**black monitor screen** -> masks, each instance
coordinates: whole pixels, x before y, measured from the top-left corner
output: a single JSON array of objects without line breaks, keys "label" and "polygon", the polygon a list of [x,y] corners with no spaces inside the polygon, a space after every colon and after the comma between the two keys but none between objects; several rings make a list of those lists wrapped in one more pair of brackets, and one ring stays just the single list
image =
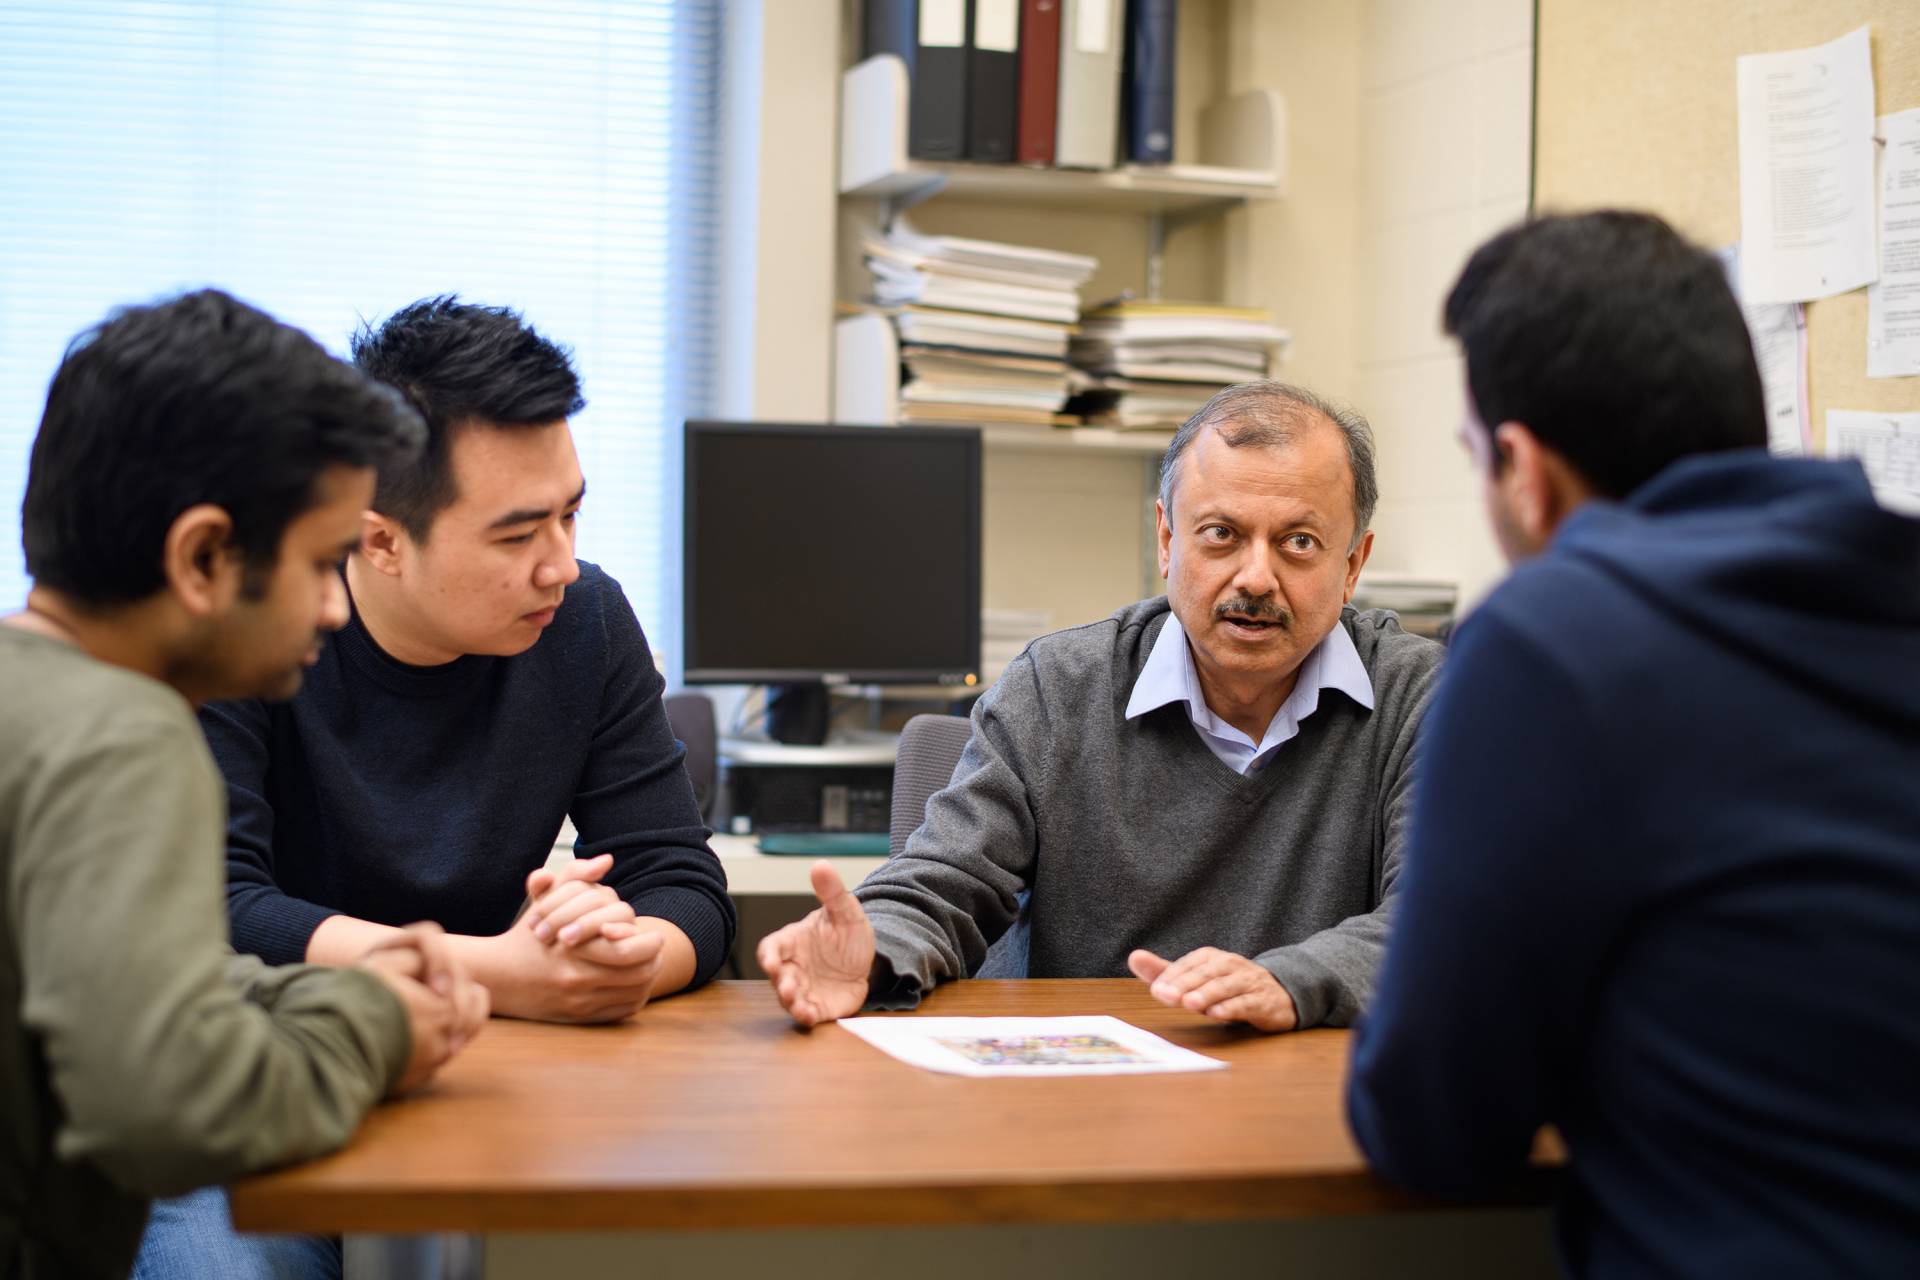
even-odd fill
[{"label": "black monitor screen", "polygon": [[980,614],[980,437],[974,429],[787,426],[693,422],[686,425],[684,516],[684,678],[690,682],[770,682],[842,677],[855,681],[966,681],[978,671]]}]

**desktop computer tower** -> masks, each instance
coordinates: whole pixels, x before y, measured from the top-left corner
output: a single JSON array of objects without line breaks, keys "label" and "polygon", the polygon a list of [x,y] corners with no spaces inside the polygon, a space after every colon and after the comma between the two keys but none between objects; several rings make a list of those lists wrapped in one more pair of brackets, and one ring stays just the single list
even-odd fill
[{"label": "desktop computer tower", "polygon": [[728,759],[725,764],[729,817],[725,827],[737,834],[813,832],[886,833],[890,827],[892,768],[891,763],[763,764]]}]

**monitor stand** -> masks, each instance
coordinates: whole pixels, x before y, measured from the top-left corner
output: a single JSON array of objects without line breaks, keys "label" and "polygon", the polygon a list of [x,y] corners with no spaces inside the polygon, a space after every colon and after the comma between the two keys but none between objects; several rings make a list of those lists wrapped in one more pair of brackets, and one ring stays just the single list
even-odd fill
[{"label": "monitor stand", "polygon": [[768,689],[767,732],[774,741],[792,745],[822,745],[826,739],[829,716],[829,700],[827,686],[821,680],[772,685]]}]

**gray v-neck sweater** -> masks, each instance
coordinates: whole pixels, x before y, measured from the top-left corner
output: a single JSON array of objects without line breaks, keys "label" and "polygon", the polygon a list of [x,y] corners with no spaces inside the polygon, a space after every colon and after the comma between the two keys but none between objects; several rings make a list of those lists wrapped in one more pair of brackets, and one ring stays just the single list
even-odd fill
[{"label": "gray v-neck sweater", "polygon": [[1125,977],[1128,952],[1142,946],[1171,959],[1206,945],[1254,957],[1286,985],[1304,1026],[1350,1024],[1368,999],[1381,961],[1409,818],[1415,733],[1438,674],[1441,646],[1403,632],[1391,612],[1343,610],[1339,624],[1349,630],[1375,690],[1372,712],[1332,690],[1261,769],[1243,778],[1209,751],[1178,702],[1127,721],[1127,699],[1170,612],[1164,596],[1129,606],[1105,620],[1036,639],[974,707],[972,737],[949,786],[930,800],[925,825],[856,891],[878,935],[880,958],[872,996],[881,1003],[911,1002],[938,982],[978,971],[990,944],[1015,922],[1020,891],[1031,889],[1029,977]]}]

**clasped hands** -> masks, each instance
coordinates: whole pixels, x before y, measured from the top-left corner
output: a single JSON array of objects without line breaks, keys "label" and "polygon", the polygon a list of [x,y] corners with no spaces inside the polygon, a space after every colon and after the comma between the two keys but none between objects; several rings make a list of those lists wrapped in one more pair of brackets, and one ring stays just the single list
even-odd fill
[{"label": "clasped hands", "polygon": [[647,1004],[659,975],[663,936],[638,924],[633,907],[601,880],[613,866],[611,854],[532,871],[526,883],[530,907],[505,933],[477,941],[492,951],[487,965],[496,1012],[512,1017],[574,1023],[612,1022],[631,1016]]},{"label": "clasped hands", "polygon": [[[812,887],[821,905],[800,921],[769,934],[760,943],[756,954],[781,1002],[798,1024],[808,1027],[857,1013],[865,1002],[876,952],[874,931],[862,907],[827,861],[818,861],[809,869]],[[1171,962],[1143,949],[1128,955],[1129,968],[1162,1003],[1223,1022],[1243,1022],[1265,1032],[1287,1031],[1297,1026],[1297,1012],[1287,989],[1267,970],[1247,957],[1205,946]]]},{"label": "clasped hands", "polygon": [[528,875],[529,910],[505,932],[489,937],[447,935],[433,922],[387,930],[353,962],[378,978],[402,1003],[409,1025],[409,1058],[392,1090],[404,1094],[426,1082],[480,1032],[490,1011],[513,1017],[562,1022],[608,1022],[628,1017],[646,1005],[658,976],[664,939],[658,932],[642,929],[631,906],[600,881],[613,865],[609,854]]},{"label": "clasped hands", "polygon": [[409,1056],[391,1090],[396,1096],[424,1084],[482,1030],[489,1014],[489,990],[468,975],[438,924],[423,922],[397,930],[368,949],[355,966],[371,973],[398,998],[406,1015],[409,1034]]}]

